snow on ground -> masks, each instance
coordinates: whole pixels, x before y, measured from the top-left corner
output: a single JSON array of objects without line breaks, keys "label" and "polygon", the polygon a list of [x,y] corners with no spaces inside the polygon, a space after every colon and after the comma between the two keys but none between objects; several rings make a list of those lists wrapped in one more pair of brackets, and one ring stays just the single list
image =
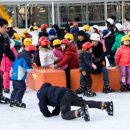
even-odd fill
[{"label": "snow on ground", "polygon": [[[63,120],[60,115],[55,117],[47,118],[43,117],[39,110],[37,97],[35,92],[31,90],[27,90],[23,100],[27,105],[27,109],[21,108],[11,108],[7,105],[0,104],[0,130],[124,130],[130,130],[130,126],[128,125],[130,120],[130,92],[124,93],[105,94],[101,93],[97,93],[97,96],[92,98],[86,98],[84,99],[93,100],[97,100],[108,101],[112,100],[114,102],[114,106],[115,114],[113,117],[108,116],[105,110],[91,109],[89,109],[89,110],[91,117],[91,121],[89,122],[85,122],[83,118],[80,118],[69,121]],[[4,94],[9,97],[11,95],[9,94]],[[77,107],[72,107],[73,110]]]}]

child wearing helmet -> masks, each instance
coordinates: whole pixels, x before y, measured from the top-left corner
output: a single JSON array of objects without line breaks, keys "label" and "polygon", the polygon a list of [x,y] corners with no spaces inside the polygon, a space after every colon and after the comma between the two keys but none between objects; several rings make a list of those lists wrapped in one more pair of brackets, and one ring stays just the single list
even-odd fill
[{"label": "child wearing helmet", "polygon": [[30,35],[27,29],[23,29],[22,31],[22,35],[23,33],[25,37],[23,38],[32,38],[32,37],[31,33]]},{"label": "child wearing helmet", "polygon": [[40,45],[39,50],[39,55],[41,67],[46,68],[54,68],[54,63],[57,59],[54,55],[52,51],[51,49],[50,51],[50,41],[48,40],[41,40],[39,44]]},{"label": "child wearing helmet", "polygon": [[114,36],[115,34],[115,41],[111,49],[114,54],[120,46],[121,44],[121,38],[125,35],[126,35],[123,31],[123,27],[120,23],[116,23],[115,26],[114,30],[115,32]]},{"label": "child wearing helmet", "polygon": [[[53,49],[53,53],[56,58],[57,56],[57,59],[61,59],[64,55],[63,51],[61,49],[61,41],[59,39],[55,39],[53,42],[53,47],[54,47]],[[64,69],[65,70],[67,66],[67,65],[62,66],[64,67],[60,67],[60,69]]]},{"label": "child wearing helmet", "polygon": [[89,25],[85,25],[84,24],[83,29],[85,33],[87,38],[90,39],[90,31],[89,33],[90,29],[90,26]]},{"label": "child wearing helmet", "polygon": [[[126,91],[130,91],[130,38],[127,34],[126,36],[123,36],[121,40],[122,44],[117,51],[115,55],[115,59],[116,65],[120,67],[120,74],[121,72],[120,79],[120,91],[123,92],[126,90]],[[127,82],[126,80],[127,78]]]},{"label": "child wearing helmet", "polygon": [[70,70],[75,68],[79,68],[79,58],[78,54],[77,47],[70,43],[72,42],[68,41],[70,40],[65,39],[61,40],[61,48],[64,53],[64,56],[60,59],[57,60],[57,64],[55,64],[54,68],[64,67],[62,66],[66,65],[68,66],[65,70],[67,83],[67,87],[70,88],[71,88],[70,83]]},{"label": "child wearing helmet", "polygon": [[80,53],[80,72],[82,76],[85,83],[84,82],[83,91],[83,95],[89,97],[97,96],[96,95],[96,93],[92,92],[91,87],[92,89],[92,79],[90,74],[93,68],[95,71],[97,68],[97,67],[94,63],[94,61],[92,61],[92,56],[91,52],[92,54],[92,50],[93,44],[91,42],[87,42],[83,44],[82,47],[82,53]]},{"label": "child wearing helmet", "polygon": [[48,25],[46,24],[42,24],[41,26],[41,30],[38,35],[39,37],[39,38],[43,36],[48,37],[49,36],[47,32],[47,29]]},{"label": "child wearing helmet", "polygon": [[36,48],[35,46],[29,43],[27,43],[25,42],[26,40],[24,42],[24,44],[25,46],[23,50],[18,54],[17,58],[14,63],[13,61],[12,67],[11,78],[13,86],[13,90],[11,94],[11,98],[10,107],[17,106],[15,107],[19,107],[26,108],[26,104],[22,102],[23,97],[26,90],[26,85],[25,81],[27,76],[27,74],[30,70],[32,73],[32,75],[34,79],[38,79],[37,78],[36,74],[32,71],[32,66],[34,55],[34,51],[35,53]]}]

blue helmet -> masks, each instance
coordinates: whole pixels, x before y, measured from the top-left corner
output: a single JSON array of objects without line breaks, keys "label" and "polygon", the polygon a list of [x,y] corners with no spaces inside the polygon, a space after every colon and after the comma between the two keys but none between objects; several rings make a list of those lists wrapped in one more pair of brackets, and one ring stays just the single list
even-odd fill
[{"label": "blue helmet", "polygon": [[52,35],[56,35],[56,30],[52,28],[49,30],[49,35],[52,36]]},{"label": "blue helmet", "polygon": [[108,34],[109,32],[110,31],[106,29],[102,31],[103,35],[104,36]]},{"label": "blue helmet", "polygon": [[75,28],[73,28],[70,30],[70,34],[71,33],[73,34],[77,32]]}]

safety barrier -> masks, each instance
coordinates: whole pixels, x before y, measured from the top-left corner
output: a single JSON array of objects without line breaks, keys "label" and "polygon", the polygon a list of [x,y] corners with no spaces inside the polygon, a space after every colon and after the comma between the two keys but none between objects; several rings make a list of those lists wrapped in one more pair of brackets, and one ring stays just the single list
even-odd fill
[{"label": "safety barrier", "polygon": [[[31,73],[28,73],[27,80],[26,79],[27,85],[28,87],[34,90],[38,90],[41,86],[42,84],[46,82],[50,82],[53,85],[57,86],[66,87],[66,79],[65,72],[62,70],[47,69],[43,69],[39,67],[33,66],[35,74],[36,73],[38,77],[38,79],[36,80],[34,80]],[[121,90],[120,89],[120,70],[114,67],[108,67],[109,77],[110,86],[117,91]],[[92,90],[95,92],[102,92],[103,88],[103,75],[102,73],[100,74],[91,74],[93,83],[92,86]],[[73,69],[70,71],[70,75],[71,89],[74,91],[79,88],[80,84],[80,74],[79,69]]]}]

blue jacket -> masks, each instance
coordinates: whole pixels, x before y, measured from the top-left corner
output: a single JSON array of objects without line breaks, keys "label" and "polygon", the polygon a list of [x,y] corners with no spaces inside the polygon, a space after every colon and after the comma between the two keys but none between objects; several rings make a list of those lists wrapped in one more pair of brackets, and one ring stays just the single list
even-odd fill
[{"label": "blue jacket", "polygon": [[31,53],[24,50],[20,53],[19,52],[17,59],[13,62],[12,66],[11,77],[12,80],[25,80],[27,76],[27,72],[31,69]]},{"label": "blue jacket", "polygon": [[84,52],[82,53],[80,53],[80,70],[84,70],[89,72],[92,71],[92,66],[91,68],[92,60],[92,55],[90,53]]}]

